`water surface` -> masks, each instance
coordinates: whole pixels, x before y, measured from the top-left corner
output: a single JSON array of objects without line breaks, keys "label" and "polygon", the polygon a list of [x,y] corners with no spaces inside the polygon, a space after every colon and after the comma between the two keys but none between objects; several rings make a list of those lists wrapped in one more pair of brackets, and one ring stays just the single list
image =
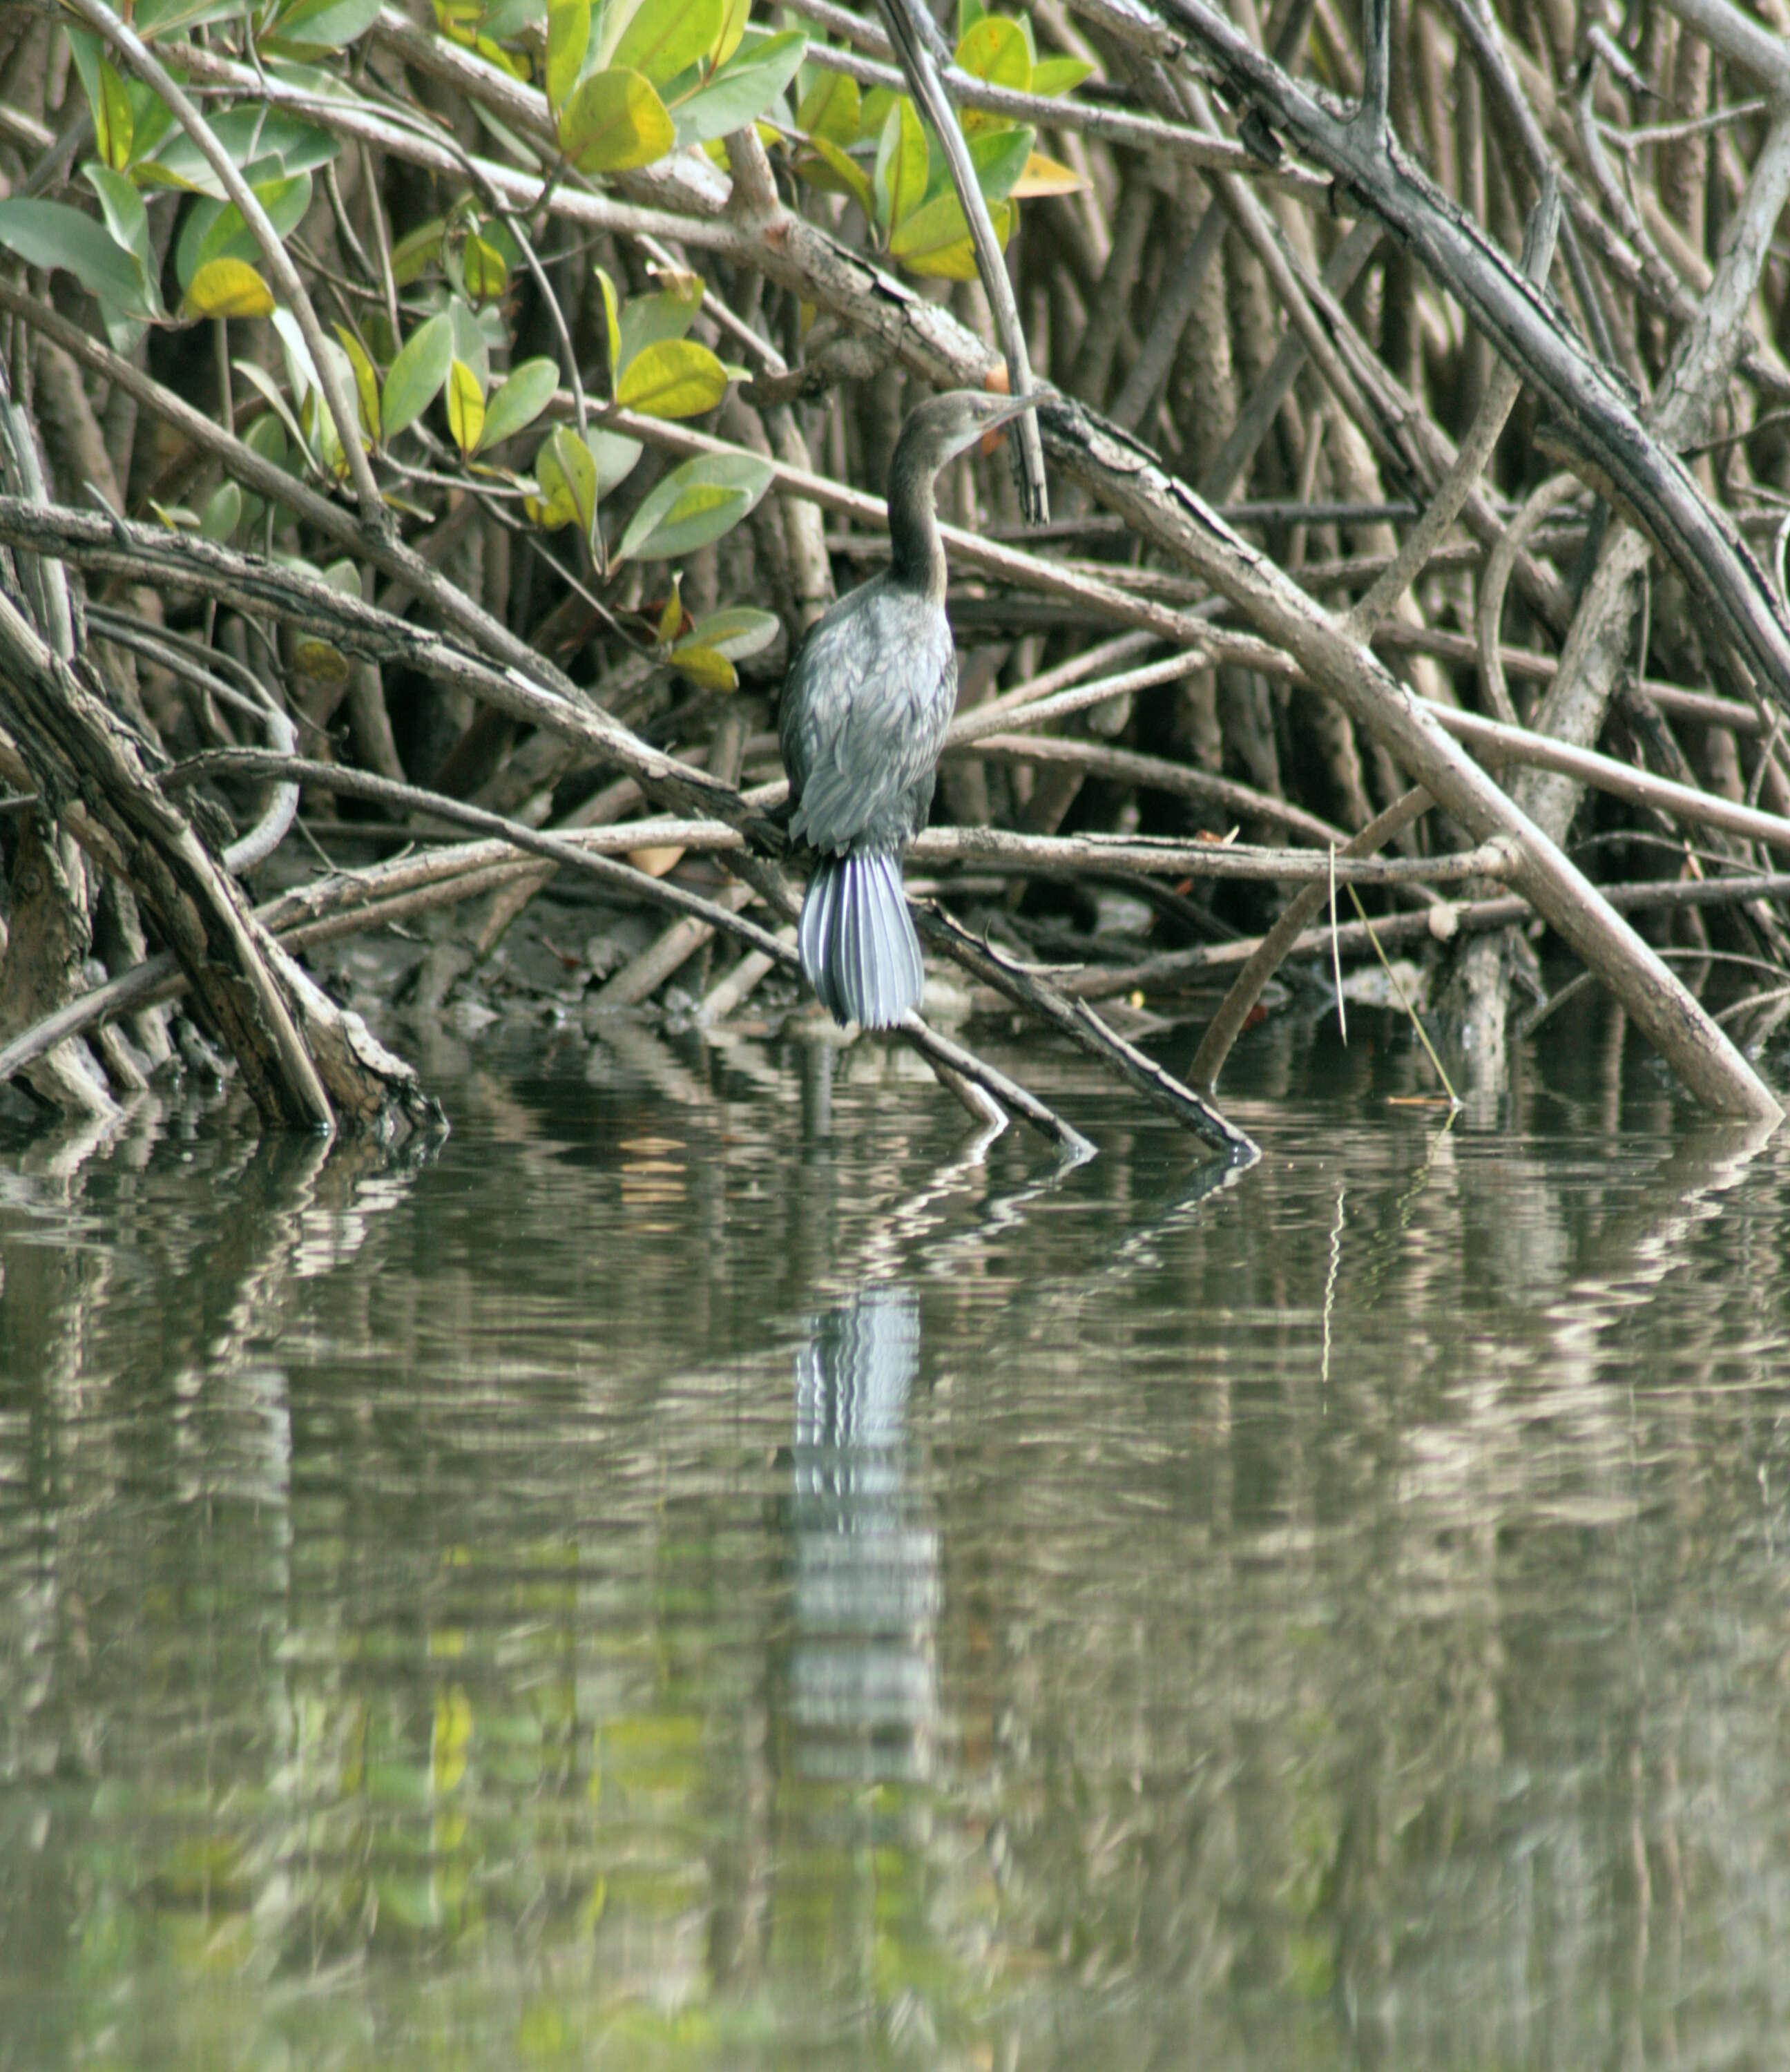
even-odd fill
[{"label": "water surface", "polygon": [[424,1056],[455,1132],[429,1157],[257,1141],[232,1101],[139,1111],[112,1136],[14,1137],[0,1167],[0,2066],[1766,2066],[1790,2033],[1789,1149],[1699,1126],[1591,1014],[1570,1025],[1495,1130],[1394,1104],[1421,1082],[1405,1038],[1358,1026],[1349,1051],[1289,1022],[1250,1039],[1225,1092],[1265,1158],[1221,1186],[1186,1137],[1036,1042],[1003,1058],[1101,1143],[1098,1161],[1057,1182],[1047,1151],[1016,1132],[981,1151],[905,1054],[560,1034]]}]

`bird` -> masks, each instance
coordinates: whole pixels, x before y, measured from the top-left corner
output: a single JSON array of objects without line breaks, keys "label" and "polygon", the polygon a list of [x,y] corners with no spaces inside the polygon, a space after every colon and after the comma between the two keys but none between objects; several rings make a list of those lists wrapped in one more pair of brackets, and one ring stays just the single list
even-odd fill
[{"label": "bird", "polygon": [[902,890],[901,857],[930,812],[937,762],[957,698],[957,658],[946,610],[947,566],[935,509],[934,478],[950,460],[992,435],[1041,398],[1038,390],[1020,397],[975,391],[950,391],[922,401],[906,417],[891,461],[887,499],[891,554],[889,568],[837,601],[808,630],[788,668],[779,707],[779,738],[793,807],[789,833],[818,853],[803,906],[797,944],[802,969],[836,1022],[876,1030],[896,1026],[918,1005],[925,986],[922,956]]}]

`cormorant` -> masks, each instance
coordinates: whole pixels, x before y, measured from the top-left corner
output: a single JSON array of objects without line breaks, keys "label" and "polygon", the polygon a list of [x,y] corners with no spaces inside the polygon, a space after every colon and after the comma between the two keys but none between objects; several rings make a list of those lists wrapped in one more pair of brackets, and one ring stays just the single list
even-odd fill
[{"label": "cormorant", "polygon": [[890,567],[835,602],[808,631],[788,668],[779,711],[780,743],[794,807],[790,833],[820,853],[803,904],[798,940],[803,969],[835,1019],[876,1029],[896,1026],[921,999],[925,976],[921,951],[902,891],[901,857],[926,820],[934,788],[934,767],[955,705],[958,669],[946,607],[947,567],[935,512],[934,477],[946,463],[1041,399],[958,390],[928,399],[908,414],[892,458],[888,495]]}]

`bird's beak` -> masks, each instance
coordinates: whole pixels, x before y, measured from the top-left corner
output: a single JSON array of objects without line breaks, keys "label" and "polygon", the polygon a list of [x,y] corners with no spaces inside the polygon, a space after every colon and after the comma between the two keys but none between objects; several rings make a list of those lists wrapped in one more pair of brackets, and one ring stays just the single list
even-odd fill
[{"label": "bird's beak", "polygon": [[1039,402],[1051,397],[1057,393],[1049,384],[1037,384],[1028,395],[1011,399],[1004,409],[985,422],[979,440],[979,450],[983,455],[991,455],[1000,445],[1006,425]]}]

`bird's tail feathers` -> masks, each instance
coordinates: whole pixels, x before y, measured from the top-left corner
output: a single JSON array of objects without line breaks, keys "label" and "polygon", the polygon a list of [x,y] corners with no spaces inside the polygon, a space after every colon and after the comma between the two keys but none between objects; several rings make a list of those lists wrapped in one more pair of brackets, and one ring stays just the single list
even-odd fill
[{"label": "bird's tail feathers", "polygon": [[866,1028],[893,1027],[921,1001],[925,975],[920,946],[907,908],[898,859],[888,853],[854,852],[823,857],[810,881],[799,923],[799,948],[803,968],[822,1003],[841,1024],[854,1021]]}]

